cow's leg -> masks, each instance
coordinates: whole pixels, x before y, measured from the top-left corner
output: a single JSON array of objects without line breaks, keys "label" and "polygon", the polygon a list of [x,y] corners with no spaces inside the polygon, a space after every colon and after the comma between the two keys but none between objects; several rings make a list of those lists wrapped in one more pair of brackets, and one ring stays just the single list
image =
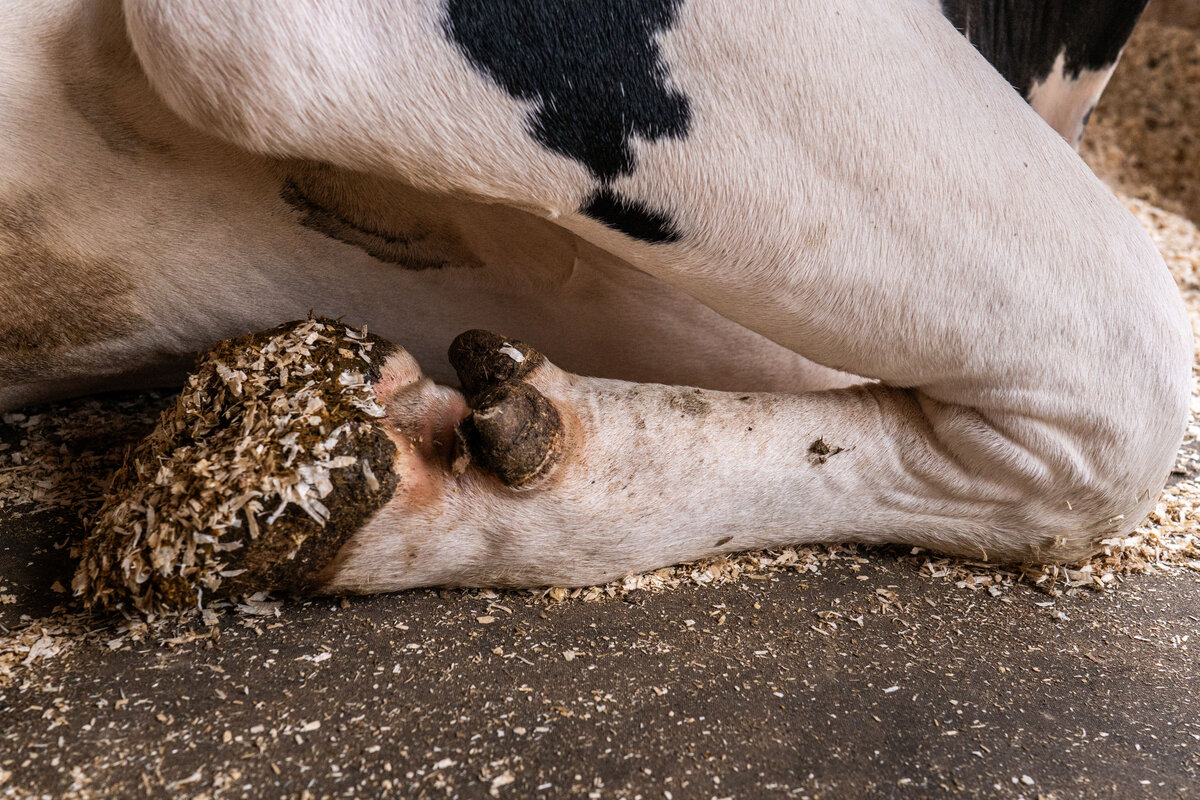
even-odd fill
[{"label": "cow's leg", "polygon": [[[751,10],[703,0],[634,4],[634,30],[590,25],[586,41],[612,42],[608,69],[641,65],[645,74],[617,75],[574,106],[552,77],[571,67],[553,48],[560,35],[522,40],[504,53],[546,48],[515,73],[490,47],[513,14],[541,3],[488,4],[509,13],[480,26],[456,3],[363,3],[283,14],[233,2],[162,4],[128,0],[133,38],[155,86],[188,119],[247,147],[326,160],[532,209],[814,361],[880,381],[873,388],[802,395],[744,413],[745,427],[765,426],[801,454],[817,440],[848,449],[825,463],[859,470],[848,483],[796,472],[798,464],[761,444],[759,469],[737,476],[787,493],[789,521],[838,539],[870,525],[872,539],[929,542],[961,552],[1075,554],[1135,524],[1165,480],[1187,411],[1191,354],[1190,331],[1173,283],[1146,235],[1069,149],[930,5],[899,0],[818,4],[763,3]],[[577,404],[595,411],[597,430],[572,453],[591,470],[632,475],[667,494],[686,482],[683,468],[619,446],[586,456],[608,424],[636,405],[637,388],[578,383],[580,397],[548,396],[563,417]],[[580,521],[612,519],[614,528],[589,534],[596,560],[618,562],[640,512],[614,490],[560,503]],[[526,504],[527,517],[492,523],[483,504],[473,531],[484,542],[564,524]],[[739,441],[663,425],[662,449],[702,437],[704,460],[725,461]],[[716,466],[693,489],[735,506],[737,498]],[[837,513],[847,490],[875,485],[852,505],[862,527]],[[549,66],[541,95],[522,88],[542,55]],[[684,523],[702,528],[713,518],[707,507]],[[660,563],[682,552],[659,540]]]},{"label": "cow's leg", "polygon": [[401,351],[388,360],[377,389],[389,412],[385,421],[400,444],[395,468],[399,478],[395,497],[348,542],[320,578],[323,592],[377,592],[432,585],[581,585],[696,558],[745,549],[830,540],[901,541],[982,558],[1070,557],[1092,545],[1071,524],[1067,509],[1032,508],[1005,480],[962,475],[963,497],[947,498],[945,468],[920,432],[889,430],[894,415],[919,419],[918,399],[875,386],[802,395],[722,392],[591,378],[564,373],[520,341],[473,330],[455,340],[450,355],[463,380],[463,393],[425,380],[413,358]]},{"label": "cow's leg", "polygon": [[635,572],[737,550],[826,541],[899,542],[986,560],[1075,560],[1093,552],[1099,540],[1126,530],[1132,520],[1114,515],[1111,498],[1099,486],[1058,486],[1052,498],[1033,496],[1015,477],[1026,465],[980,472],[967,463],[946,462],[943,444],[925,422],[927,398],[875,384],[810,394],[735,393],[590,378],[563,372],[521,341],[473,330],[456,339],[449,355],[462,380],[462,393],[424,379],[415,361],[402,350],[387,362],[377,389],[389,412],[385,422],[400,443],[394,498],[350,539],[317,583],[325,593],[376,592],[431,585],[577,585],[602,582]]}]

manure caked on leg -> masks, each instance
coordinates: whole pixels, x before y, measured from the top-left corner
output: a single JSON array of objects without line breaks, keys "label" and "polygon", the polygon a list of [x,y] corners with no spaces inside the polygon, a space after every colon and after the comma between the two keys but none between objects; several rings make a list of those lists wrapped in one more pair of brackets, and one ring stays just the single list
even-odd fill
[{"label": "manure caked on leg", "polygon": [[375,387],[396,359],[391,344],[331,320],[311,319],[219,344],[203,357],[174,405],[164,413],[155,431],[134,450],[114,480],[107,501],[90,526],[73,586],[88,606],[130,604],[150,613],[202,604],[205,599],[271,589],[305,591],[358,528],[391,497],[397,487],[397,444],[386,427]]},{"label": "manure caked on leg", "polygon": [[475,407],[470,409],[461,393],[428,380],[408,353],[383,340],[329,319],[309,319],[220,344],[202,358],[183,392],[152,434],[129,457],[87,536],[73,587],[89,607],[130,606],[154,614],[265,590],[309,592],[322,586],[322,574],[367,521],[393,499],[411,519],[406,527],[437,534],[437,522],[463,471],[500,478],[475,490],[485,492],[527,486],[550,473],[562,448],[562,425],[552,403],[522,379],[545,360],[528,347],[478,330],[462,336],[455,346],[455,360]]}]

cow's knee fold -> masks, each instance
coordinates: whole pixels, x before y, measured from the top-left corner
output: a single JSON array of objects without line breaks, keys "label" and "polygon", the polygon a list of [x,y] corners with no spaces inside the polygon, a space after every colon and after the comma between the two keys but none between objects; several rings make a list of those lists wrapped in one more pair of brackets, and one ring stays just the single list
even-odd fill
[{"label": "cow's knee fold", "polygon": [[1164,402],[1158,414],[1142,416],[1123,413],[1097,414],[1094,407],[1060,402],[1056,418],[1011,412],[983,412],[976,408],[941,403],[918,394],[917,406],[927,428],[929,450],[942,456],[930,459],[925,448],[916,449],[905,469],[922,492],[935,485],[946,513],[963,515],[961,525],[930,534],[929,546],[971,557],[1014,562],[1077,562],[1096,554],[1107,540],[1125,536],[1146,516],[1166,481],[1183,428],[1186,409],[1171,401]]}]

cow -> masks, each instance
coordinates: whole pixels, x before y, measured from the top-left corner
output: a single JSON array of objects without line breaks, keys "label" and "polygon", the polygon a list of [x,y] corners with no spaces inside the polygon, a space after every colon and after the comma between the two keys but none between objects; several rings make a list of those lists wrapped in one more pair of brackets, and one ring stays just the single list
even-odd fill
[{"label": "cow", "polygon": [[[324,592],[387,591],[425,585],[578,585],[729,551],[822,541],[894,542],[990,560],[1078,561],[1140,522],[1166,481],[1189,409],[1192,333],[1174,282],[1146,234],[1072,149],[1143,5],[1138,2],[855,0],[780,3],[773,0],[295,0],[42,0],[8,5],[0,27],[0,406],[8,408],[91,391],[171,384],[203,346],[312,312],[358,320],[402,346],[383,365],[377,386],[398,448],[396,492],[319,571]],[[440,444],[467,430],[468,463]]]}]

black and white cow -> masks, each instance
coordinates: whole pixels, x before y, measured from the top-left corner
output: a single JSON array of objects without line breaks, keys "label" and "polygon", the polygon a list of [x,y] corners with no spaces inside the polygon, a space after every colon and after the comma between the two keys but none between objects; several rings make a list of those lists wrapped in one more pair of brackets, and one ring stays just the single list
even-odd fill
[{"label": "black and white cow", "polygon": [[[1176,288],[1149,238],[1071,149],[1143,4],[1045,0],[871,0],[294,0],[44,0],[8,4],[0,23],[0,403],[6,407],[94,389],[168,382],[201,346],[314,311],[361,321],[409,349],[388,361],[381,384],[396,437],[410,442],[399,457],[400,489],[322,573],[327,590],[374,591],[429,584],[580,583],[721,552],[789,543],[844,539],[901,542],[991,559],[1079,559],[1138,523],[1164,484],[1188,412],[1192,337]],[[554,448],[517,450],[522,430],[492,423],[522,402],[555,409]],[[432,442],[468,418],[477,433],[473,463],[460,473]],[[488,327],[542,347],[554,364],[514,340],[473,332],[454,346],[464,393],[442,354],[457,332]]]}]

